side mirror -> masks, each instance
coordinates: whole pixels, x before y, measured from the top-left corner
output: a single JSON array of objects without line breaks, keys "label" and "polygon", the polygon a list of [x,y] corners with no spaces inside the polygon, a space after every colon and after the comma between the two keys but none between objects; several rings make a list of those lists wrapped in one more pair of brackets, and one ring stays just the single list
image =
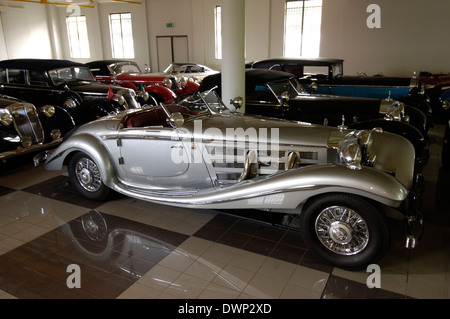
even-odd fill
[{"label": "side mirror", "polygon": [[237,97],[236,97],[230,100],[230,104],[234,106],[237,109],[241,108],[243,104],[243,98],[239,96]]},{"label": "side mirror", "polygon": [[173,127],[176,128],[183,126],[184,122],[184,118],[182,114],[178,112],[173,112],[168,119],[169,124]]},{"label": "side mirror", "polygon": [[318,88],[318,87],[316,82],[312,82],[309,86],[309,88],[311,91],[312,92],[316,92]]},{"label": "side mirror", "polygon": [[290,97],[289,92],[285,91],[286,92],[281,93],[280,98],[283,104],[285,104],[289,101]]}]

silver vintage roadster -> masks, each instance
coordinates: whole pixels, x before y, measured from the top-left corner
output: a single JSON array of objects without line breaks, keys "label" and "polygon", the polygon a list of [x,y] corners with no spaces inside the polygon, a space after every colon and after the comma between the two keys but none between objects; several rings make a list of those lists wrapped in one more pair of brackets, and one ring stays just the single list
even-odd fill
[{"label": "silver vintage roadster", "polygon": [[[46,159],[46,169],[59,170],[66,164],[71,181],[80,193],[90,199],[105,200],[111,190],[136,198],[169,205],[192,208],[225,209],[256,209],[284,213],[299,214],[301,231],[309,247],[328,262],[343,268],[358,269],[376,261],[387,251],[389,244],[389,232],[386,221],[386,207],[402,212],[408,225],[421,218],[417,208],[419,182],[415,172],[415,151],[411,143],[401,136],[375,130],[349,130],[343,125],[337,128],[229,112],[214,91],[207,91],[184,100],[176,105],[159,105],[108,116],[82,126],[50,155]],[[407,247],[414,247],[416,238],[407,227]]]}]

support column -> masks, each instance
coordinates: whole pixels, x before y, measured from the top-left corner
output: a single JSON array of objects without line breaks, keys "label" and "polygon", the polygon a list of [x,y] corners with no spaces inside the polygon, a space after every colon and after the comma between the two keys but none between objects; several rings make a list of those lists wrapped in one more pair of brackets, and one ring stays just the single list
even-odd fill
[{"label": "support column", "polygon": [[[221,67],[222,91],[222,99],[226,105],[233,109],[233,106],[230,105],[230,100],[238,96],[242,97],[245,101],[245,0],[226,0],[221,3],[222,9],[222,63]],[[242,107],[240,112],[245,112],[245,102]]]}]

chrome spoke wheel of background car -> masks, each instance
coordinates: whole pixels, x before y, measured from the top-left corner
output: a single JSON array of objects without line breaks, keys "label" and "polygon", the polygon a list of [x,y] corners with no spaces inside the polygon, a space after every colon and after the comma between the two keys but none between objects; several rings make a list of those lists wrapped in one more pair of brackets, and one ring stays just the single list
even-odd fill
[{"label": "chrome spoke wheel of background car", "polygon": [[102,184],[101,180],[101,176],[98,168],[96,164],[91,160],[87,158],[81,158],[76,164],[75,173],[80,184],[84,189],[90,192],[95,192],[99,190]]},{"label": "chrome spoke wheel of background car", "polygon": [[74,187],[84,196],[92,200],[103,201],[109,196],[110,190],[103,182],[100,170],[98,164],[88,155],[82,152],[76,152],[71,158],[68,165],[68,170],[69,176]]},{"label": "chrome spoke wheel of background car", "polygon": [[346,207],[338,206],[326,207],[322,212],[320,212],[316,220],[315,226],[316,234],[323,245],[330,250],[341,255],[350,255],[357,254],[365,248],[369,240],[369,231],[366,222],[353,210]]},{"label": "chrome spoke wheel of background car", "polygon": [[386,253],[389,246],[390,236],[385,217],[370,201],[356,195],[341,193],[330,193],[316,196],[311,199],[305,204],[300,216],[300,230],[307,246],[322,259],[338,267],[351,270],[362,269],[368,265],[374,263]]}]

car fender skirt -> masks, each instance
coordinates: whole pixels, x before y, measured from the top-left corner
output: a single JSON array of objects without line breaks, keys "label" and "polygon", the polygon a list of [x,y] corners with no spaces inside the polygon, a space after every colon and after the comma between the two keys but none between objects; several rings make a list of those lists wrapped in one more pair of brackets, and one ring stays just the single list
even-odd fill
[{"label": "car fender skirt", "polygon": [[361,196],[391,207],[399,207],[407,197],[409,192],[404,186],[391,175],[369,168],[364,167],[360,170],[354,170],[342,165],[334,165],[324,164],[288,170],[272,175],[243,181],[228,187],[199,191],[193,195],[179,196],[164,195],[153,193],[151,189],[130,188],[121,183],[110,186],[119,192],[129,196],[141,199],[175,206],[197,208],[208,208],[212,209],[225,208],[274,209],[295,209],[311,197],[326,193],[347,193]]}]

